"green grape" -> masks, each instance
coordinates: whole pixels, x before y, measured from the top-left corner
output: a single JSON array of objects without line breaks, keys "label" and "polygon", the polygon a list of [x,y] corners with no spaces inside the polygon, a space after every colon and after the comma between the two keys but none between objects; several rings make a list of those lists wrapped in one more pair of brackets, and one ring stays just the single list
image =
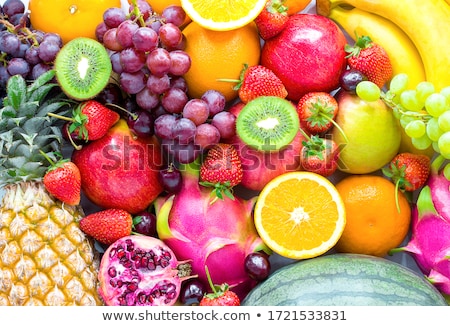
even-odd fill
[{"label": "green grape", "polygon": [[424,103],[428,97],[429,96],[434,93],[435,93],[435,89],[434,84],[428,81],[423,81],[416,85],[416,91],[419,102]]},{"label": "green grape", "polygon": [[421,120],[413,120],[406,125],[405,129],[405,133],[411,138],[419,138],[423,136],[426,132],[426,127],[425,123]]},{"label": "green grape", "polygon": [[356,89],[356,94],[363,100],[369,102],[375,101],[379,99],[381,95],[381,91],[379,87],[374,83],[369,81],[362,81],[357,84]]},{"label": "green grape", "polygon": [[417,119],[413,116],[405,114],[402,114],[400,117],[399,121],[402,128],[406,128],[407,125],[412,121],[416,120]]},{"label": "green grape", "polygon": [[427,122],[426,127],[426,131],[428,136],[433,142],[437,141],[442,134],[444,132],[439,128],[438,119],[434,117]]},{"label": "green grape", "polygon": [[398,120],[400,120],[401,116],[401,112],[399,111],[397,107],[393,107],[395,108],[392,108],[392,112],[394,117]]},{"label": "green grape", "polygon": [[450,131],[450,110],[448,110],[441,114],[438,119],[438,124],[440,129],[445,132]]},{"label": "green grape", "polygon": [[420,137],[416,138],[411,138],[411,142],[414,147],[420,150],[424,150],[430,147],[432,143],[431,139],[428,137],[426,133]]},{"label": "green grape", "polygon": [[432,143],[432,147],[435,152],[439,154],[440,152],[439,148],[438,143],[437,141],[433,141]]},{"label": "green grape", "polygon": [[447,180],[450,180],[450,163],[447,163],[444,168],[443,170],[443,174]]},{"label": "green grape", "polygon": [[405,73],[401,73],[394,75],[390,82],[389,87],[389,91],[397,95],[399,95],[404,91],[406,90],[409,78],[407,74]]},{"label": "green grape", "polygon": [[433,93],[426,99],[425,104],[426,111],[431,115],[435,117],[438,117],[445,112],[445,111],[450,109],[449,105],[448,105],[446,97],[442,94],[438,93]]},{"label": "green grape", "polygon": [[400,94],[400,103],[404,108],[408,110],[417,112],[421,110],[423,106],[418,99],[416,90],[406,90]]},{"label": "green grape", "polygon": [[443,133],[439,139],[438,142],[439,151],[442,156],[447,159],[450,159],[450,131],[446,131],[448,132]]},{"label": "green grape", "polygon": [[448,87],[444,87],[440,92],[440,94],[444,95],[447,99],[449,106],[450,104],[450,86],[446,86]]}]

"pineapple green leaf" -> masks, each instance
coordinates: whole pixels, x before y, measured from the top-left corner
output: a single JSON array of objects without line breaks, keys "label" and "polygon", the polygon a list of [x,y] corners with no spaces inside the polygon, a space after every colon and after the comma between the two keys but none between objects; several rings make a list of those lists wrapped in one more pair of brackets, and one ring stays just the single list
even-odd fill
[{"label": "pineapple green leaf", "polygon": [[[0,135],[0,139],[4,141],[6,144],[11,144],[13,141],[13,134],[11,133],[1,133]],[[6,147],[6,145],[4,146]],[[8,146],[10,145],[7,145]]]},{"label": "pineapple green leaf", "polygon": [[37,117],[28,120],[23,124],[23,128],[28,131],[26,132],[31,135],[34,134],[34,136],[41,130],[43,129],[50,123],[48,119],[44,117]]},{"label": "pineapple green leaf", "polygon": [[30,94],[29,101],[36,102],[38,102],[45,98],[45,97],[53,88],[57,86],[57,84],[47,84],[45,85],[44,85],[40,88],[37,89],[31,93],[28,94]]},{"label": "pineapple green leaf", "polygon": [[21,134],[23,138],[29,146],[32,146],[34,141],[34,139],[37,135],[36,133],[28,134],[21,133]]},{"label": "pineapple green leaf", "polygon": [[70,116],[70,114],[71,110],[67,110],[67,112],[59,112],[60,109],[65,106],[69,104],[70,103],[64,102],[55,102],[47,105],[43,108],[40,109],[36,114],[37,117],[44,117],[48,116],[48,113],[54,113],[58,112],[58,114],[66,116]]},{"label": "pineapple green leaf", "polygon": [[[50,135],[41,135],[37,136],[34,140],[34,145],[35,145],[39,148],[41,148],[48,145],[51,140],[53,140],[59,144],[60,144],[60,137],[57,136],[59,135],[54,135],[48,134]],[[50,144],[52,144],[51,142]]]},{"label": "pineapple green leaf", "polygon": [[36,111],[39,105],[39,102],[35,101],[31,102],[28,102],[22,103],[18,109],[18,116],[29,118],[35,117],[34,116]]},{"label": "pineapple green leaf", "polygon": [[16,111],[12,106],[8,105],[4,107],[3,107],[0,112],[1,112],[0,117],[0,121],[6,120],[10,118],[13,118],[17,116],[17,112]]},{"label": "pineapple green leaf", "polygon": [[[55,71],[53,70],[49,70],[38,77],[33,83],[29,85],[27,91],[30,92],[34,92],[34,91],[39,89],[46,84],[52,80],[55,76]],[[47,84],[55,86],[57,84]]]},{"label": "pineapple green leaf", "polygon": [[8,79],[7,88],[7,101],[14,109],[18,110],[21,104],[21,103],[25,102],[26,98],[26,92],[27,88],[25,79],[20,75],[13,75]]},{"label": "pineapple green leaf", "polygon": [[36,148],[32,149],[34,148],[32,146],[28,146],[22,143],[15,149],[14,154],[15,155],[19,157],[23,156],[24,157],[28,160],[32,155],[33,150],[39,150]]},{"label": "pineapple green leaf", "polygon": [[24,165],[27,161],[25,157],[23,156],[16,156],[14,157],[10,157],[8,161],[9,161],[11,167],[12,167],[19,171]]}]

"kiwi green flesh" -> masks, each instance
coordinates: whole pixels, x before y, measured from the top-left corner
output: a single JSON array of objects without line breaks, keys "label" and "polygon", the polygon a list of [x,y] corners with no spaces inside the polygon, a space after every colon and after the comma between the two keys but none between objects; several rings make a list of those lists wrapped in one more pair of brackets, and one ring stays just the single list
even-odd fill
[{"label": "kiwi green flesh", "polygon": [[93,39],[82,37],[78,37],[65,44],[57,54],[54,64],[56,79],[64,93],[69,97],[76,100],[85,100],[93,98],[101,92],[109,82],[112,70],[112,65],[107,51],[102,44]]},{"label": "kiwi green flesh", "polygon": [[255,149],[263,151],[278,151],[291,143],[295,137],[299,130],[299,118],[296,110],[293,104],[289,100],[274,96],[260,96],[246,104],[239,114],[236,123],[236,131],[241,140],[249,146]]}]

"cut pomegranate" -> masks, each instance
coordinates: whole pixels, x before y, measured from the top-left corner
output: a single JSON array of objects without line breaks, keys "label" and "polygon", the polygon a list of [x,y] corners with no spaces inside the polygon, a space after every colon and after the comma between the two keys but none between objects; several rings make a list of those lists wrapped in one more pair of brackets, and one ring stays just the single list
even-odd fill
[{"label": "cut pomegranate", "polygon": [[106,305],[115,306],[149,306],[172,305],[177,301],[180,291],[182,281],[190,277],[190,267],[188,263],[178,261],[173,251],[157,238],[147,236],[131,235],[120,239],[107,248],[101,260],[99,275],[100,287],[99,292]]}]

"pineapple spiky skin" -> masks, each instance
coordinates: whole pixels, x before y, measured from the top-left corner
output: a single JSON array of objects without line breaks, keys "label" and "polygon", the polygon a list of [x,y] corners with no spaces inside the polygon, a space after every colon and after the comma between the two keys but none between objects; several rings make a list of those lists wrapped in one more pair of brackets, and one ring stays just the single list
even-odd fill
[{"label": "pineapple spiky skin", "polygon": [[62,120],[49,116],[48,113],[70,116],[72,102],[66,97],[54,80],[55,72],[51,70],[31,83],[27,83],[23,77],[16,75],[9,78],[7,85],[7,94],[0,109],[0,187],[3,187],[4,193],[0,206],[0,305],[103,305],[97,291],[98,287],[97,275],[99,264],[99,256],[92,241],[79,228],[78,222],[84,215],[81,206],[69,206],[59,201],[47,192],[42,181],[50,163],[43,155],[56,159],[64,145],[61,130]]},{"label": "pineapple spiky skin", "polygon": [[99,265],[99,257],[92,243],[79,228],[78,221],[84,216],[79,206],[68,206],[56,200],[48,194],[41,182],[23,182],[6,186],[0,213],[0,305],[42,305],[51,306],[74,305],[98,305],[102,304],[97,292],[97,273]]}]

